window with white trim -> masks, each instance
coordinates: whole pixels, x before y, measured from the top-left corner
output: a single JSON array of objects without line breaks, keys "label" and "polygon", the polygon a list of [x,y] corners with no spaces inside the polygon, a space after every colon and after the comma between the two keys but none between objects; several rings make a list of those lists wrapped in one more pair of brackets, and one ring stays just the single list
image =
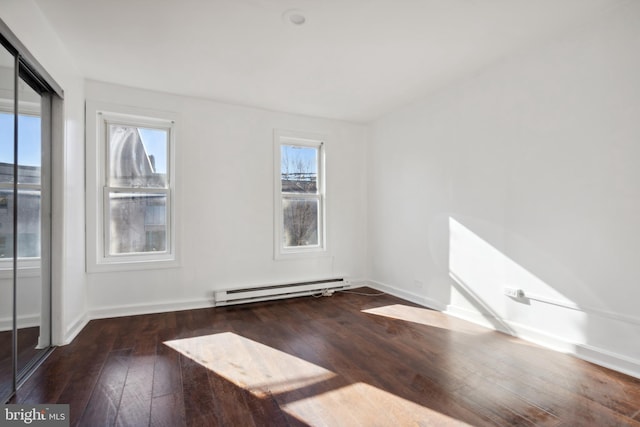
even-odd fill
[{"label": "window with white trim", "polygon": [[275,257],[279,258],[292,255],[315,254],[326,251],[325,232],[325,145],[323,136],[304,133],[276,130],[274,140],[275,194]]},{"label": "window with white trim", "polygon": [[94,198],[95,216],[93,239],[88,241],[95,253],[89,263],[89,270],[101,270],[100,266],[135,265],[139,268],[154,268],[153,263],[175,261],[174,204],[174,121],[170,119],[122,113],[95,108],[95,125],[96,137],[95,152],[88,146],[88,160],[96,159],[96,182]]}]

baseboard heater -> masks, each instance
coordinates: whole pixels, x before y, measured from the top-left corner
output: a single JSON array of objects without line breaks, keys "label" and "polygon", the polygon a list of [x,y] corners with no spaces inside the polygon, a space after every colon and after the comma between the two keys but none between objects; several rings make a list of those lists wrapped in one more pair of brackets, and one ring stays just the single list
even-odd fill
[{"label": "baseboard heater", "polygon": [[264,286],[224,290],[214,292],[214,302],[215,306],[219,306],[255,302],[320,294],[324,291],[335,291],[350,288],[349,283],[342,278],[336,279],[328,279],[296,283]]}]

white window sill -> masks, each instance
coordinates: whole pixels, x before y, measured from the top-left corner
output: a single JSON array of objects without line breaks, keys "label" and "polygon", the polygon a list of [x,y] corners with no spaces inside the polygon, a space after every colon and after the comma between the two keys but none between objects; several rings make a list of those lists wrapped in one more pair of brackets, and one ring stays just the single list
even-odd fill
[{"label": "white window sill", "polygon": [[[18,278],[29,277],[38,277],[41,275],[40,262],[38,259],[38,261],[30,262],[28,264],[18,267],[17,272]],[[0,279],[8,279],[12,278],[13,274],[13,270],[11,262],[6,262],[2,261],[4,262],[0,262]]]},{"label": "white window sill", "polygon": [[326,249],[314,249],[312,250],[303,250],[281,251],[275,253],[274,260],[278,261],[289,260],[303,259],[314,258],[328,258],[332,256]]},{"label": "white window sill", "polygon": [[172,258],[170,259],[144,260],[113,260],[97,263],[91,263],[87,265],[87,274],[98,273],[129,271],[152,270],[178,268],[182,266],[177,259]]}]

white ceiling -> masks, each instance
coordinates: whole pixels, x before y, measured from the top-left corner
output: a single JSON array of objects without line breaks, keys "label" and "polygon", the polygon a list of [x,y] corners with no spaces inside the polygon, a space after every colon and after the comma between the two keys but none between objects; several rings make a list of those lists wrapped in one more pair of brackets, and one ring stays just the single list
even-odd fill
[{"label": "white ceiling", "polygon": [[[441,86],[463,77],[512,52],[553,36],[593,19],[610,7],[620,4],[626,0],[100,0],[35,0],[87,78],[130,86],[294,113],[364,122],[372,120]],[[282,13],[293,8],[303,11],[308,21],[298,28],[285,21]]]}]

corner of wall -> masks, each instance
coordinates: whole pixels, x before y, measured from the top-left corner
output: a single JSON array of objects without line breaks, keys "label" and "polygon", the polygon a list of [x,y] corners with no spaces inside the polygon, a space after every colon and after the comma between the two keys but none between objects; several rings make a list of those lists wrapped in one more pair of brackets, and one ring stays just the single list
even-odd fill
[{"label": "corner of wall", "polygon": [[406,300],[426,307],[433,310],[441,311],[445,311],[446,306],[440,302],[428,297],[421,295],[387,284],[372,280],[365,280],[363,283],[372,288]]}]

